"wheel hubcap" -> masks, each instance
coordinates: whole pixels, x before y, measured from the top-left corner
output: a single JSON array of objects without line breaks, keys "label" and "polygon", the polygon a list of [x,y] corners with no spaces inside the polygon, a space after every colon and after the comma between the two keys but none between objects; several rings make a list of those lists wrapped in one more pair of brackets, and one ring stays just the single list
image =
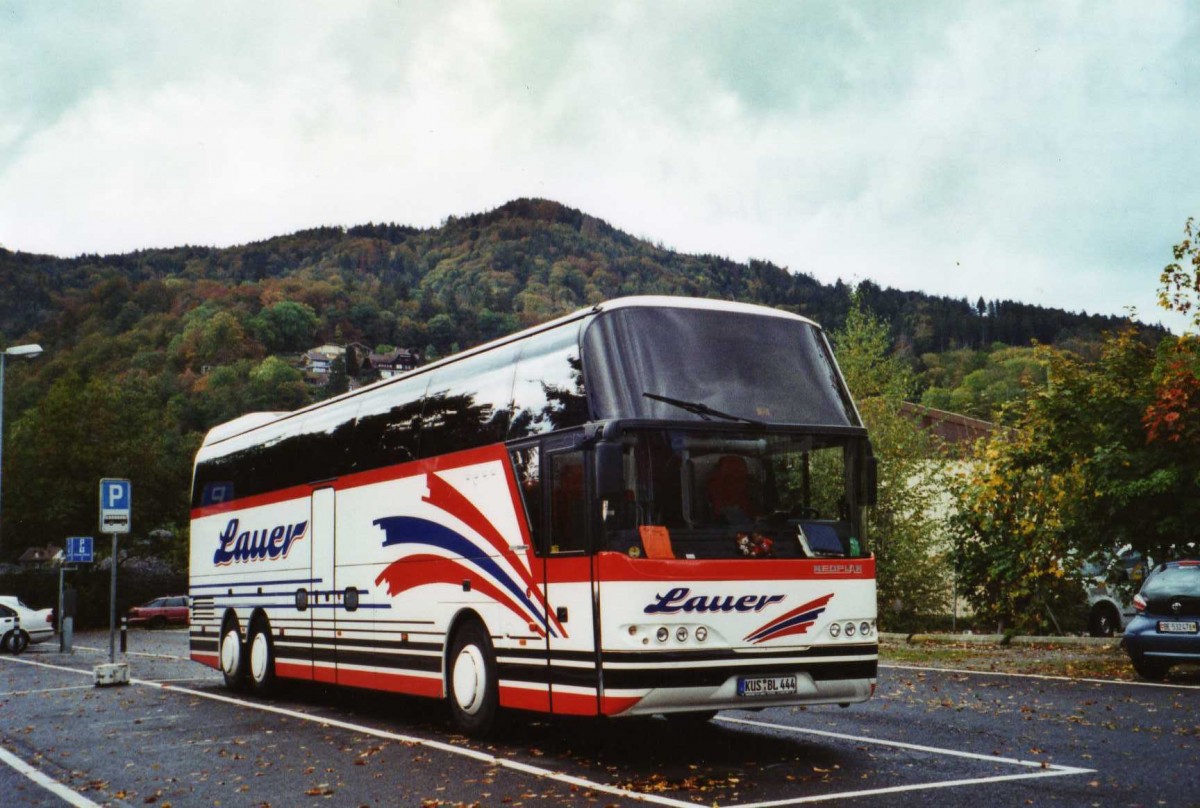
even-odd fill
[{"label": "wheel hubcap", "polygon": [[238,635],[235,629],[225,633],[221,648],[221,661],[223,673],[232,676],[236,673],[239,662],[239,650]]},{"label": "wheel hubcap", "polygon": [[251,674],[256,682],[263,682],[266,676],[269,658],[269,650],[266,635],[261,633],[256,635],[252,646],[250,660]]},{"label": "wheel hubcap", "polygon": [[475,646],[467,646],[461,650],[456,660],[452,679],[453,693],[456,703],[462,711],[470,715],[476,713],[482,704],[486,685],[484,661],[481,651]]}]

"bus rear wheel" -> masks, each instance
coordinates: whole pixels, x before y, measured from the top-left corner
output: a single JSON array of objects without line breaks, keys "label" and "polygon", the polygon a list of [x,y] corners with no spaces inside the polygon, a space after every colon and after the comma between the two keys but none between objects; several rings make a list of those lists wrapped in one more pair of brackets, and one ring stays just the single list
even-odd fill
[{"label": "bus rear wheel", "polygon": [[260,696],[269,695],[275,686],[275,660],[269,623],[263,618],[254,622],[247,648],[247,671],[248,681],[253,692]]},{"label": "bus rear wheel", "polygon": [[472,621],[466,624],[455,634],[449,658],[449,700],[454,725],[466,734],[478,737],[485,735],[494,727],[498,705],[498,691],[494,650],[489,637],[480,623]]},{"label": "bus rear wheel", "polygon": [[245,660],[238,626],[236,620],[231,620],[226,623],[221,637],[219,649],[219,662],[225,685],[228,689],[237,690],[241,688],[245,679]]}]

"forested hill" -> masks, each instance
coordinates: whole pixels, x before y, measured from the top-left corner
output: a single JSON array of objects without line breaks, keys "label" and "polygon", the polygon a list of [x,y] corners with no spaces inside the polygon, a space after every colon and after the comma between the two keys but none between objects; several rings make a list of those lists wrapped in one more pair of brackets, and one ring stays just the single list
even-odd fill
[{"label": "forested hill", "polygon": [[[32,362],[10,359],[6,376],[3,517],[0,561],[10,560],[26,547],[94,531],[96,479],[130,476],[138,493],[133,547],[156,527],[178,536],[185,529],[191,456],[208,427],[251,410],[294,408],[330,391],[307,383],[297,369],[299,354],[324,342],[413,349],[426,356],[444,355],[601,300],[631,294],[680,294],[758,302],[806,314],[833,331],[845,321],[851,290],[844,284],[827,285],[764,261],[736,262],[716,256],[683,255],[630,236],[593,217],[550,201],[522,199],[483,214],[448,219],[441,227],[425,229],[389,224],[318,228],[227,249],[185,247],[63,259],[0,250],[0,343],[39,342],[47,352]],[[1118,321],[1002,301],[974,302],[880,288],[867,282],[860,287],[865,304],[890,324],[898,343],[915,357],[947,349],[1089,339]]]},{"label": "forested hill", "polygon": [[[830,286],[764,261],[736,262],[712,255],[685,255],[639,240],[587,214],[549,201],[521,199],[487,213],[450,219],[441,227],[424,230],[392,224],[318,228],[232,248],[178,247],[107,256],[87,255],[67,260],[0,250],[0,333],[8,343],[36,333],[50,347],[75,344],[98,326],[110,336],[140,329],[149,317],[164,329],[199,305],[230,311],[243,325],[273,303],[291,299],[312,306],[320,318],[317,338],[449,351],[455,342],[462,348],[599,300],[630,294],[682,294],[759,302],[803,313],[833,330],[843,323],[850,292],[842,282]],[[866,281],[860,290],[867,306],[890,323],[897,338],[916,354],[999,342],[1015,345],[1093,336],[1116,325],[1119,318],[1091,316],[1013,302],[955,299],[883,288]],[[247,344],[247,357],[264,347]]]}]

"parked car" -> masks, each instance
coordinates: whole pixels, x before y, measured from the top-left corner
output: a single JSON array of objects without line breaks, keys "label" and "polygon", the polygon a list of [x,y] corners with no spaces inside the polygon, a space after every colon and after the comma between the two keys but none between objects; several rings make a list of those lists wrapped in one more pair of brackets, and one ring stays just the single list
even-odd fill
[{"label": "parked car", "polygon": [[1146,559],[1141,553],[1126,547],[1117,553],[1113,563],[1107,566],[1100,562],[1092,562],[1083,565],[1088,597],[1089,616],[1088,627],[1092,637],[1110,637],[1120,633],[1136,613],[1130,595],[1144,581],[1149,566]]},{"label": "parked car", "polygon": [[15,596],[0,596],[0,649],[12,653],[19,653],[32,643],[38,643],[53,638],[56,629],[55,610],[50,608],[38,610],[29,606]]},{"label": "parked car", "polygon": [[1123,643],[1135,670],[1143,678],[1154,681],[1162,680],[1172,665],[1189,662],[1200,663],[1200,559],[1188,559],[1168,562],[1155,568],[1146,579],[1140,591],[1134,598],[1136,614],[1125,630]]},{"label": "parked car", "polygon": [[131,608],[128,613],[128,626],[145,625],[153,629],[163,628],[170,624],[183,625],[189,625],[189,605],[187,596],[169,596],[156,598],[142,605]]}]

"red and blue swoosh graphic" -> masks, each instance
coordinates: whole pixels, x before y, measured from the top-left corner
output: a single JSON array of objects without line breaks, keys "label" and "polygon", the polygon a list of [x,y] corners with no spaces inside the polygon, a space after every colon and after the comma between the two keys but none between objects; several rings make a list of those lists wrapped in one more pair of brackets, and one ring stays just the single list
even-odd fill
[{"label": "red and blue swoosh graphic", "polygon": [[808,629],[826,609],[828,602],[833,598],[833,592],[810,601],[778,617],[746,636],[743,641],[757,644],[782,637],[807,633]]},{"label": "red and blue swoosh graphic", "polygon": [[427,476],[429,493],[423,500],[467,527],[477,539],[438,521],[422,517],[398,515],[372,521],[385,532],[384,547],[394,546],[413,547],[423,545],[448,554],[410,553],[391,563],[376,579],[376,585],[386,584],[389,597],[423,585],[439,583],[458,585],[470,580],[471,589],[494,600],[518,616],[540,634],[555,637],[566,636],[566,632],[547,608],[540,591],[521,558],[516,555],[495,525],[459,491],[434,473]]}]

